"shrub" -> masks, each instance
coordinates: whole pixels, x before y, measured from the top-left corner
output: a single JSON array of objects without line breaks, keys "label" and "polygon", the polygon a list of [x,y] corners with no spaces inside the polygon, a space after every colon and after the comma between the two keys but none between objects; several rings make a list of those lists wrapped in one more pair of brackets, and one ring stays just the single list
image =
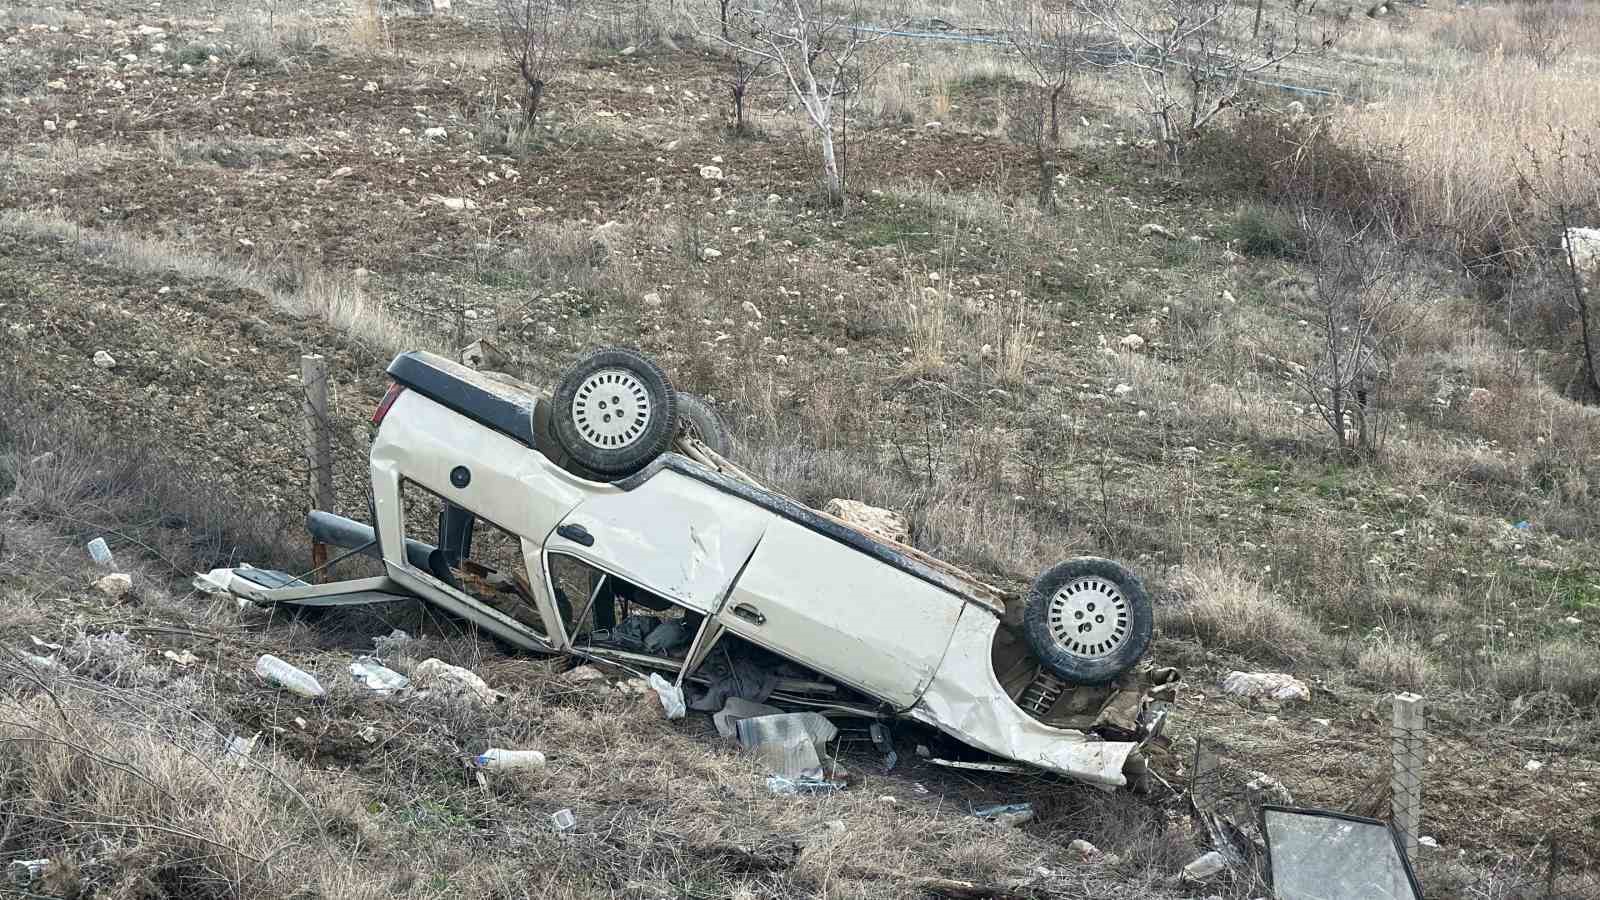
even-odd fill
[{"label": "shrub", "polygon": [[1247,255],[1295,259],[1304,255],[1300,226],[1292,213],[1280,207],[1250,204],[1240,208],[1231,224],[1230,237],[1238,242],[1240,250]]}]

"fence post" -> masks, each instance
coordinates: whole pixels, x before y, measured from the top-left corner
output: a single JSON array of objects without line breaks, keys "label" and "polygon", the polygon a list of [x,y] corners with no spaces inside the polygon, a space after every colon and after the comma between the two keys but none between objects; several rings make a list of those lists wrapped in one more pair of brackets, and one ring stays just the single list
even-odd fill
[{"label": "fence post", "polygon": [[[316,353],[301,356],[301,375],[307,468],[309,479],[311,509],[336,512],[336,500],[333,482],[332,459],[332,429],[329,414],[327,367],[324,358]],[[312,549],[312,565],[315,570],[327,564],[328,546],[313,540]]]},{"label": "fence post", "polygon": [[1391,804],[1393,825],[1402,834],[1408,856],[1414,859],[1418,852],[1421,821],[1422,793],[1422,774],[1425,754],[1422,696],[1408,692],[1396,694],[1393,699]]}]

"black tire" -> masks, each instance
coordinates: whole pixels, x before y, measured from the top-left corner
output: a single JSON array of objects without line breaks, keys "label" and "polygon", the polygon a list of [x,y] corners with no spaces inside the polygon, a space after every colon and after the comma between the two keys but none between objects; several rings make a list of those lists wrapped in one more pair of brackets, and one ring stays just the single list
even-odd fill
[{"label": "black tire", "polygon": [[1082,557],[1062,562],[1045,571],[1032,585],[1023,617],[1024,635],[1029,645],[1046,670],[1069,682],[1092,685],[1109,683],[1139,662],[1149,647],[1154,626],[1151,600],[1137,577],[1123,565],[1103,558]]},{"label": "black tire", "polygon": [[596,351],[575,364],[561,379],[553,394],[552,426],[560,444],[578,465],[603,476],[620,477],[638,471],[669,447],[677,432],[676,395],[665,373],[648,358],[632,350],[613,348]]},{"label": "black tire", "polygon": [[733,447],[728,428],[718,413],[707,403],[693,394],[679,391],[676,396],[679,428],[708,446],[714,452],[724,457],[732,456]]}]

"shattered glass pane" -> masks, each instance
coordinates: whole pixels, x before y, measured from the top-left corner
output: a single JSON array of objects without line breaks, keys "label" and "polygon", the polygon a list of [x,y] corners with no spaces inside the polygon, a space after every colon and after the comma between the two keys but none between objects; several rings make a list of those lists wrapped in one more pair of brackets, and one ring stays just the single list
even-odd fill
[{"label": "shattered glass pane", "polygon": [[1264,813],[1275,894],[1279,900],[1420,900],[1395,842],[1387,825],[1303,811],[1268,809]]}]

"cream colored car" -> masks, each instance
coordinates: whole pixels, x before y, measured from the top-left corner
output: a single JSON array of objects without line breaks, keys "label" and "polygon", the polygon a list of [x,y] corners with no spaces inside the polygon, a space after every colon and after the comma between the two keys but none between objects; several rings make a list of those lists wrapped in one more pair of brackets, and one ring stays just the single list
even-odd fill
[{"label": "cream colored car", "polygon": [[[1027,596],[1006,596],[947,564],[759,487],[718,453],[684,435],[675,395],[661,370],[634,352],[607,349],[579,362],[551,393],[422,352],[401,354],[388,369],[393,384],[377,412],[369,463],[376,530],[324,514],[312,514],[311,529],[319,540],[380,555],[386,575],[331,585],[266,585],[249,570],[234,570],[229,590],[258,601],[329,605],[417,596],[514,645],[666,674],[691,691],[758,670],[773,701],[834,713],[914,719],[985,753],[949,764],[996,768],[1020,763],[1113,788],[1144,769],[1139,750],[1156,718],[1150,696],[1176,675],[1137,666],[1150,641],[1150,608],[1141,585],[1129,571],[1104,559],[1074,559],[1048,570]],[[727,449],[719,426],[700,409],[690,430]]]}]

